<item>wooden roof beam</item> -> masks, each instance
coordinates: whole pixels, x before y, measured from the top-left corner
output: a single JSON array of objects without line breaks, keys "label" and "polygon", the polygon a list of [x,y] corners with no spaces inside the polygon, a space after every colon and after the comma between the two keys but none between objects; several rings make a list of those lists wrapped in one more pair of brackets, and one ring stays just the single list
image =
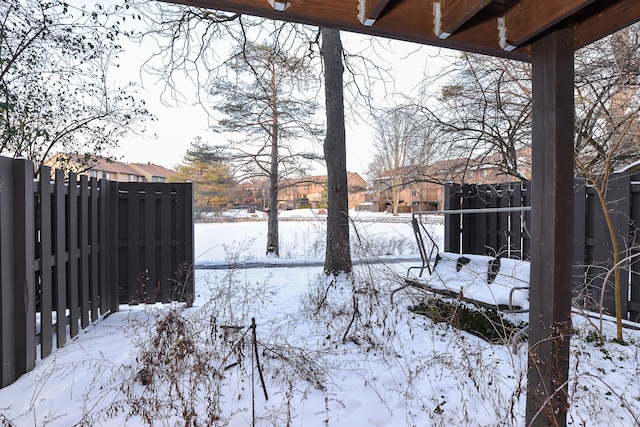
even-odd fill
[{"label": "wooden roof beam", "polygon": [[490,0],[442,0],[433,2],[434,28],[434,33],[441,39],[446,39],[466,22],[492,1]]},{"label": "wooden roof beam", "polygon": [[363,25],[368,26],[372,26],[378,18],[390,0],[358,0],[358,18]]},{"label": "wooden roof beam", "polygon": [[595,0],[548,0],[544,1],[536,0],[521,0],[505,13],[504,16],[498,18],[498,26],[500,46],[504,49],[508,51],[528,42],[534,37],[546,30],[555,24],[571,16],[594,1]]},{"label": "wooden roof beam", "polygon": [[613,33],[640,20],[640,8],[637,0],[620,0],[616,2],[610,2],[603,6],[599,4],[594,5],[598,10],[587,18],[582,20],[575,25],[575,48],[577,49],[585,46],[603,37]]},{"label": "wooden roof beam", "polygon": [[425,44],[514,59],[528,61],[530,52],[529,46],[523,46],[513,51],[504,51],[498,44],[496,32],[495,19],[486,19],[471,26],[465,25],[447,39],[439,39],[433,32],[432,26],[426,24],[432,11],[432,2],[422,0],[414,2],[410,1],[390,2],[386,5],[373,26],[364,26],[357,18],[357,0],[288,0],[286,11],[278,11],[265,0],[162,0],[174,3],[188,4],[196,7],[207,8],[274,19],[332,28]]}]

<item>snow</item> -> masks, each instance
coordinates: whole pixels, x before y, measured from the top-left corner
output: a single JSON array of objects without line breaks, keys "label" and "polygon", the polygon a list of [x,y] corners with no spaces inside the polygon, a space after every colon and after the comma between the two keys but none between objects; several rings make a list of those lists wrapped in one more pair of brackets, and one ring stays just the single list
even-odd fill
[{"label": "snow", "polygon": [[[396,293],[392,305],[389,292],[403,285],[408,267],[420,264],[407,216],[401,223],[384,214],[364,215],[354,223],[354,258],[384,261],[356,264],[353,283],[344,276],[328,281],[317,262],[324,252],[324,223],[314,217],[288,222],[286,218],[303,212],[284,214],[280,225],[281,247],[286,256],[277,267],[255,268],[264,258],[266,221],[195,224],[197,264],[219,268],[195,270],[197,296],[193,306],[165,305],[120,306],[120,311],[98,320],[62,349],[39,361],[35,369],[0,391],[0,425],[29,426],[153,426],[196,425],[263,426],[524,426],[527,358],[526,345],[494,344],[407,310],[421,299],[422,291],[411,287]],[[574,314],[569,388],[570,400],[569,425],[606,426],[638,426],[640,413],[640,384],[637,380],[639,331],[625,327],[626,346],[612,342],[616,329],[611,319],[604,319],[605,345],[593,340],[599,320],[578,312]],[[254,269],[221,268],[235,259],[254,263]],[[443,224],[433,224],[433,231],[441,240]],[[519,264],[513,263],[502,272],[519,271]],[[258,365],[262,370],[268,401],[262,387]],[[251,336],[255,331],[259,365]]]}]

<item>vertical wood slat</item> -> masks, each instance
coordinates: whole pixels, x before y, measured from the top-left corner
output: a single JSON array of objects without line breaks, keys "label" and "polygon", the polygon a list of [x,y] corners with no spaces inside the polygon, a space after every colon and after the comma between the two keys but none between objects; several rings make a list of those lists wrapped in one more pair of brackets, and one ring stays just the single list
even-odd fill
[{"label": "vertical wood slat", "polygon": [[[618,250],[620,254],[620,259],[624,258],[628,255],[627,250],[630,246],[630,238],[631,198],[629,197],[631,185],[631,175],[628,173],[613,174],[607,189],[607,198],[612,214],[615,231],[617,236]],[[628,270],[629,263],[625,263],[620,268],[620,296],[621,312],[622,318],[627,318],[628,314],[629,277]],[[613,313],[615,313],[615,296],[614,301]]]},{"label": "vertical wood slat", "polygon": [[35,316],[35,250],[34,246],[35,236],[33,224],[35,212],[34,199],[34,171],[32,163],[25,159],[16,159],[14,165],[14,193],[13,201],[14,213],[13,217],[14,247],[14,265],[15,291],[14,295],[15,319],[15,378],[31,370],[35,365],[36,355]]},{"label": "vertical wood slat", "polygon": [[56,313],[57,317],[56,326],[57,347],[63,347],[66,343],[66,333],[67,317],[66,313],[67,293],[67,261],[69,257],[67,252],[66,241],[66,218],[65,199],[66,189],[64,175],[64,171],[60,170],[55,170],[55,189],[54,193],[55,221],[54,227],[55,243],[55,264],[56,268],[55,285]]},{"label": "vertical wood slat", "polygon": [[[472,214],[462,214],[462,234],[462,253],[472,253],[476,240],[472,231],[473,227],[473,221]],[[472,209],[475,205],[474,201],[477,191],[474,187],[464,183],[462,186],[462,198],[461,209]]]},{"label": "vertical wood slat", "polygon": [[[460,253],[460,215],[458,214],[445,216],[444,245],[444,251],[455,253]],[[459,189],[458,185],[450,183],[445,185],[444,194],[444,210],[455,210],[460,209],[459,197],[457,197]]]},{"label": "vertical wood slat", "polygon": [[170,185],[163,185],[161,191],[160,214],[160,237],[161,241],[160,250],[160,273],[162,302],[170,302],[172,298],[171,265],[171,211],[172,197]]},{"label": "vertical wood slat", "polygon": [[79,208],[79,249],[80,281],[79,286],[80,308],[80,314],[81,326],[84,330],[89,324],[89,313],[90,309],[89,284],[90,277],[89,264],[89,195],[88,180],[87,176],[83,175],[80,177]]},{"label": "vertical wood slat", "polygon": [[592,195],[591,199],[593,214],[592,225],[591,223],[593,240],[592,245],[591,258],[589,261],[589,283],[591,296],[594,304],[599,305],[602,289],[604,286],[604,296],[603,305],[605,313],[611,315],[615,315],[614,275],[609,276],[607,283],[604,283],[605,270],[611,265],[613,260],[610,236],[606,225],[605,216],[603,209],[594,190],[591,189]]},{"label": "vertical wood slat", "polygon": [[579,302],[584,302],[585,265],[586,245],[586,225],[587,221],[586,210],[586,183],[584,180],[576,179],[574,185],[574,228],[573,251],[573,257],[572,292],[575,297],[580,297]]},{"label": "vertical wood slat", "polygon": [[89,203],[89,224],[90,228],[89,233],[89,239],[90,279],[89,284],[90,314],[90,318],[93,323],[97,320],[99,312],[99,267],[98,258],[99,254],[98,233],[98,180],[93,176],[90,180]]},{"label": "vertical wood slat", "polygon": [[[511,258],[524,259],[522,256],[522,212],[510,212],[509,217],[510,227],[509,232],[510,238]],[[521,186],[517,184],[512,187],[509,194],[509,205],[515,207],[521,207],[522,203],[521,196]]]},{"label": "vertical wood slat", "polygon": [[186,231],[185,216],[186,196],[185,192],[186,188],[184,185],[174,185],[174,189],[176,196],[175,225],[176,223],[175,250],[176,263],[174,267],[174,273],[175,277],[174,286],[176,288],[174,292],[174,298],[184,302],[184,297],[187,290],[188,267],[186,263],[185,245],[180,242],[185,242]]},{"label": "vertical wood slat", "polygon": [[185,237],[184,241],[185,251],[185,262],[189,271],[189,275],[187,281],[187,289],[186,300],[189,305],[195,300],[194,253],[194,233],[193,210],[193,183],[187,183],[182,186],[185,188],[185,197],[184,216],[183,221],[185,225]]},{"label": "vertical wood slat", "polygon": [[[631,265],[631,288],[629,306],[629,320],[636,322],[640,321],[640,261],[635,257]],[[630,208],[632,226],[637,230],[640,226],[640,185],[636,184],[632,184],[630,190],[631,210]],[[635,231],[632,235],[634,239],[631,243],[631,255],[637,256],[640,251],[640,235]],[[632,176],[632,182],[639,182],[640,176]]]},{"label": "vertical wood slat", "polygon": [[14,215],[16,211],[14,207],[14,166],[13,159],[0,157],[0,388],[10,384],[16,379],[16,345],[15,338],[17,333],[21,333],[15,325],[15,297],[14,242]]},{"label": "vertical wood slat", "polygon": [[[499,226],[501,213],[496,212],[494,213],[490,213],[487,217],[487,225],[485,235],[486,236],[485,253],[492,256],[501,254],[504,250],[504,246],[500,240],[500,231]],[[497,189],[489,185],[487,189],[488,205],[489,208],[496,208],[499,206]]]},{"label": "vertical wood slat", "polygon": [[108,276],[107,258],[108,251],[107,242],[110,237],[108,233],[108,191],[106,178],[99,181],[99,200],[97,216],[99,225],[97,238],[99,250],[98,259],[99,268],[98,275],[98,284],[100,299],[100,313],[106,313],[109,309]]},{"label": "vertical wood slat", "polygon": [[53,293],[51,256],[52,246],[51,238],[52,234],[51,225],[52,221],[51,214],[51,191],[50,178],[51,172],[49,167],[43,166],[40,170],[40,179],[37,188],[39,193],[38,214],[39,221],[36,222],[36,233],[39,234],[38,242],[40,258],[39,260],[40,298],[40,334],[41,354],[42,358],[48,356],[52,350],[52,341],[53,329],[52,314],[53,310],[52,299]]},{"label": "vertical wood slat", "polygon": [[[522,213],[523,222],[522,229],[522,259],[531,259],[531,211],[527,211]],[[522,206],[531,206],[531,181],[523,183],[521,193]]]},{"label": "vertical wood slat", "polygon": [[156,230],[156,215],[158,214],[155,209],[155,183],[149,183],[144,186],[145,190],[144,195],[144,265],[146,269],[145,281],[144,286],[146,303],[154,303],[158,300],[159,294],[159,285],[156,269],[156,247],[157,243]]},{"label": "vertical wood slat", "polygon": [[78,201],[79,195],[77,176],[75,173],[69,173],[68,198],[68,214],[66,223],[68,232],[67,236],[68,258],[68,266],[67,271],[68,275],[67,290],[69,297],[69,315],[70,335],[72,338],[78,335],[79,330],[78,323],[80,316],[80,300],[79,239],[79,205]]},{"label": "vertical wood slat", "polygon": [[[500,248],[504,248],[503,257],[511,257],[510,237],[509,239],[510,233],[509,221],[510,213],[504,212],[499,215],[498,226],[499,237],[498,242]],[[501,184],[499,187],[500,195],[497,206],[500,208],[505,208],[510,207],[510,184]]]},{"label": "vertical wood slat", "polygon": [[108,305],[111,312],[116,312],[119,308],[119,277],[118,273],[119,269],[119,236],[118,231],[119,192],[117,183],[104,180],[106,184],[108,201],[107,206],[108,210],[106,216],[108,241],[106,242],[107,254],[106,275],[109,289],[108,293],[109,297]]},{"label": "vertical wood slat", "polygon": [[138,210],[139,204],[138,200],[139,194],[139,186],[135,183],[128,183],[125,188],[127,189],[127,194],[128,210],[126,214],[128,227],[127,232],[127,277],[128,297],[130,304],[139,304],[141,301],[140,289],[139,288],[140,273],[138,269],[139,265],[139,232],[138,228],[139,214]]}]

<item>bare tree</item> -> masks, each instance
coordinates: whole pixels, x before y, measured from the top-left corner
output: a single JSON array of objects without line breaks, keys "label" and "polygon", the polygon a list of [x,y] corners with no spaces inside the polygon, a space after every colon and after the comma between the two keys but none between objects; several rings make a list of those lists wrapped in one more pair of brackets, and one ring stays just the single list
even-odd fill
[{"label": "bare tree", "polygon": [[640,154],[640,100],[640,39],[637,25],[621,31],[578,52],[576,56],[576,127],[575,154],[576,166],[580,175],[586,178],[595,190],[604,214],[613,253],[615,299],[617,326],[617,339],[622,342],[622,297],[622,293],[620,264],[625,248],[618,238],[613,219],[613,207],[610,206],[606,195],[611,175],[616,169],[620,169],[638,161]]},{"label": "bare tree", "polygon": [[144,103],[135,98],[133,86],[111,87],[108,82],[109,71],[121,49],[117,41],[123,34],[120,25],[128,13],[123,6],[104,7],[96,4],[95,9],[77,8],[63,1],[26,0],[17,2],[5,1],[0,3],[0,154],[28,157],[37,165],[57,151],[64,153],[77,167],[90,166],[94,156],[108,157],[110,151],[126,133],[134,131],[149,115]]},{"label": "bare tree", "polygon": [[[231,41],[242,48],[249,46],[255,40],[280,40],[280,50],[294,52],[295,48],[285,49],[283,44],[296,45],[300,52],[318,59],[316,48],[321,33],[311,27],[282,22],[266,25],[267,20],[252,18],[236,14],[141,0],[137,3],[143,15],[147,16],[151,29],[145,35],[155,39],[159,46],[155,54],[147,63],[147,68],[154,72],[166,82],[165,99],[172,102],[197,102],[210,112],[210,89],[221,75],[221,65],[228,56],[223,41]],[[344,89],[358,101],[349,104],[371,106],[371,99],[367,93],[373,79],[388,83],[388,73],[379,63],[362,54],[347,55],[340,44],[336,52],[341,57],[328,59],[324,55],[327,51],[320,48],[324,63],[340,64],[340,75],[334,74],[330,80],[339,83],[342,87],[340,98],[329,98],[324,101],[328,103],[340,102],[342,113],[338,116],[328,111],[332,121],[327,130],[333,135],[325,140],[325,154],[329,184],[328,196],[331,200],[328,208],[330,217],[341,219],[328,222],[328,248],[336,249],[326,255],[331,258],[342,252],[340,257],[326,262],[327,271],[351,271],[348,234],[348,200],[346,181],[346,151],[334,145],[333,140],[344,144],[344,112],[343,99]],[[181,83],[183,77],[197,87],[195,96],[188,94]],[[342,75],[344,70],[349,77],[345,82]],[[333,126],[341,126],[342,131],[333,129]],[[326,158],[327,152],[331,152],[332,158]],[[334,120],[340,120],[342,124],[338,125]],[[336,168],[345,169],[339,172]],[[333,191],[336,198],[330,195]]]},{"label": "bare tree", "polygon": [[434,85],[441,88],[436,95],[427,94],[422,102],[422,108],[426,119],[430,122],[442,144],[448,148],[450,158],[457,157],[481,162],[487,159],[498,166],[501,173],[523,180],[530,179],[530,156],[524,155],[531,144],[531,71],[530,64],[515,61],[464,53],[456,57],[449,66],[444,67],[440,74],[425,81],[424,86],[425,90]]},{"label": "bare tree", "polygon": [[237,170],[245,179],[260,176],[269,177],[269,209],[266,253],[279,256],[278,218],[279,184],[283,179],[294,174],[304,174],[307,159],[318,157],[312,153],[293,150],[292,141],[299,143],[304,138],[312,140],[322,133],[316,122],[315,114],[318,106],[310,95],[318,84],[314,69],[307,56],[297,55],[278,43],[278,39],[274,39],[272,43],[258,44],[247,42],[226,63],[231,74],[220,78],[214,82],[211,92],[214,97],[214,108],[224,116],[214,128],[218,130],[231,132],[240,136],[231,144],[233,151],[231,159],[237,166]]},{"label": "bare tree", "polygon": [[398,209],[402,190],[415,181],[419,177],[423,178],[425,167],[434,160],[434,151],[430,139],[429,124],[415,107],[411,105],[404,105],[385,110],[376,120],[375,125],[376,132],[373,146],[375,151],[373,161],[369,167],[369,173],[382,188],[382,194],[390,194],[393,215],[398,215]]}]

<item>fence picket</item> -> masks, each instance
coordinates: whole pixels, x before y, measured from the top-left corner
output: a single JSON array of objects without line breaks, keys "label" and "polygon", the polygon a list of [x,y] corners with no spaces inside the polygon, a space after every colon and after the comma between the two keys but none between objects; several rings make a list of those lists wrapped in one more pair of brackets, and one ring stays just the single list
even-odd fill
[{"label": "fence picket", "polygon": [[80,228],[79,229],[79,260],[80,272],[79,276],[80,280],[79,287],[80,315],[80,321],[82,329],[85,329],[89,324],[90,299],[89,294],[90,267],[89,260],[90,249],[89,246],[89,194],[88,179],[86,175],[81,175],[80,178],[79,221]]},{"label": "fence picket", "polygon": [[68,324],[66,311],[67,305],[67,294],[66,290],[67,274],[67,267],[69,258],[66,246],[65,207],[65,198],[66,190],[63,170],[56,170],[55,175],[54,198],[54,216],[55,220],[54,224],[55,256],[55,296],[56,304],[55,308],[57,317],[56,326],[57,347],[63,347],[66,343],[66,325]]},{"label": "fence picket", "polygon": [[98,180],[93,176],[90,180],[89,193],[90,197],[89,206],[90,210],[89,215],[89,243],[90,275],[89,288],[90,310],[90,318],[93,323],[97,320],[99,313],[99,266],[98,221]]},{"label": "fence picket", "polygon": [[79,245],[79,220],[78,216],[79,212],[79,191],[76,173],[69,173],[68,196],[68,215],[66,223],[68,233],[67,234],[68,260],[67,269],[68,281],[67,286],[69,297],[69,314],[70,336],[72,338],[78,335],[79,331],[78,323],[80,318],[80,297],[79,293],[80,275],[80,269],[79,262],[80,258]]},{"label": "fence picket", "polygon": [[37,240],[40,243],[36,245],[36,255],[37,259],[36,264],[37,278],[36,285],[39,290],[40,334],[41,356],[46,357],[52,352],[53,322],[52,318],[53,306],[52,261],[51,257],[52,247],[51,237],[52,235],[51,225],[52,221],[51,208],[51,187],[49,179],[51,172],[49,167],[43,166],[40,170],[40,179],[36,189],[36,196],[40,196],[37,205],[38,219],[35,224]]}]

